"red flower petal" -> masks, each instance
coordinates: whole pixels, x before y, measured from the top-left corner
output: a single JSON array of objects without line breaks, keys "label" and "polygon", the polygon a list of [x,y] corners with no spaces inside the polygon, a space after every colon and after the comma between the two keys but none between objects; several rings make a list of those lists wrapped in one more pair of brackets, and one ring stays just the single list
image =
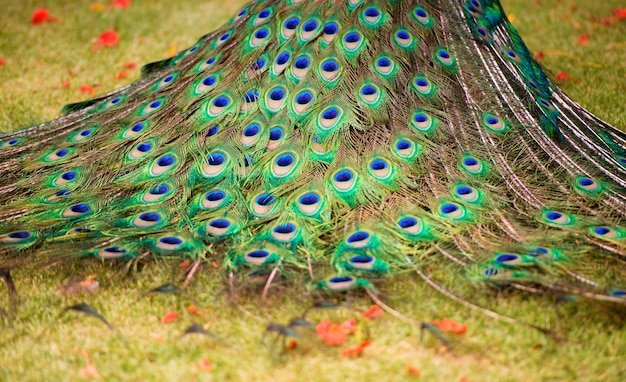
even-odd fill
[{"label": "red flower petal", "polygon": [[362,342],[356,346],[351,348],[349,348],[341,352],[341,355],[345,357],[357,357],[362,355],[364,349],[370,345],[372,341],[371,340],[367,340]]},{"label": "red flower petal", "polygon": [[2,66],[6,65],[7,61],[5,58],[0,58],[0,66]]},{"label": "red flower petal", "polygon": [[89,363],[85,365],[85,366],[80,372],[81,377],[86,378],[99,378],[100,376],[95,364],[91,363]]},{"label": "red flower petal", "polygon": [[588,41],[590,37],[590,35],[588,34],[581,34],[583,35],[579,35],[577,39],[578,39],[578,43],[583,46],[587,45]]},{"label": "red flower petal", "polygon": [[90,94],[93,95],[96,93],[92,86],[91,86],[87,84],[82,84],[84,85],[80,85],[79,90],[80,93]]},{"label": "red flower petal", "polygon": [[448,318],[443,319],[438,321],[432,321],[431,323],[439,328],[443,332],[452,332],[458,334],[462,334],[466,332],[468,328],[467,325],[458,323]]},{"label": "red flower petal", "polygon": [[201,370],[208,371],[210,370],[212,366],[210,361],[207,358],[203,358],[197,365]]},{"label": "red flower petal", "polygon": [[171,323],[175,321],[180,317],[179,314],[178,314],[174,312],[167,312],[162,318],[162,322],[163,324],[167,324]]},{"label": "red flower petal", "polygon": [[66,89],[68,89],[70,86],[70,82],[67,80],[63,80],[62,83],[62,87]]},{"label": "red flower petal", "polygon": [[39,8],[34,11],[31,17],[31,23],[34,24],[39,24],[51,21],[50,18],[50,14],[48,9],[46,8]]},{"label": "red flower petal", "polygon": [[103,46],[114,46],[118,44],[119,40],[119,36],[115,30],[109,30],[104,32],[99,36],[99,37],[95,47],[94,46],[94,50],[96,50]]},{"label": "red flower petal", "polygon": [[626,8],[615,8],[614,10],[613,8],[613,13],[618,19],[622,19],[626,18]]},{"label": "red flower petal", "polygon": [[316,331],[317,333],[327,346],[337,346],[343,344],[346,340],[346,334],[342,326],[338,324],[332,323],[327,320],[322,320],[316,327]]},{"label": "red flower petal", "polygon": [[371,305],[371,306],[367,311],[363,313],[363,317],[366,318],[376,318],[381,316],[382,314],[382,309],[377,305]]},{"label": "red flower petal", "polygon": [[119,8],[124,9],[130,6],[131,4],[131,0],[114,0],[112,4],[112,8]]},{"label": "red flower petal", "polygon": [[116,77],[117,80],[121,80],[129,77],[129,74],[127,72],[123,71],[119,71],[116,76]]},{"label": "red flower petal", "polygon": [[407,366],[407,374],[411,375],[415,377],[419,377],[421,375],[421,371],[420,370],[416,368],[411,366]]},{"label": "red flower petal", "polygon": [[136,69],[139,65],[138,63],[134,62],[126,62],[123,66],[127,69]]}]

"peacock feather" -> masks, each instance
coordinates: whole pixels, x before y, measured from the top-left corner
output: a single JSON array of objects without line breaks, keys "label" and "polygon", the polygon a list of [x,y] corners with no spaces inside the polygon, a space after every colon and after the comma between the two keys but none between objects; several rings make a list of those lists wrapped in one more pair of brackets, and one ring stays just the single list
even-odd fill
[{"label": "peacock feather", "polygon": [[583,110],[548,79],[505,15],[498,0],[376,1],[334,1],[261,0],[249,3],[226,24],[170,59],[144,66],[141,79],[127,87],[97,99],[65,106],[62,118],[0,137],[0,269],[92,258],[109,261],[133,261],[147,256],[198,259],[221,263],[224,271],[270,281],[277,272],[307,282],[307,289],[322,293],[362,288],[375,294],[380,281],[404,272],[414,272],[445,295],[471,301],[472,285],[515,288],[531,293],[625,304],[626,208],[626,135]]}]

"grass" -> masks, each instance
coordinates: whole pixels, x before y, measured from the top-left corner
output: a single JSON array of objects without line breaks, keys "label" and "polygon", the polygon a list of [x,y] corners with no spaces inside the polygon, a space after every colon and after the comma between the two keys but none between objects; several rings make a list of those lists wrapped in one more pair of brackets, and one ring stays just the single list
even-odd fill
[{"label": "grass", "polygon": [[[487,294],[478,300],[494,305],[510,316],[556,329],[555,310],[559,312],[568,340],[559,343],[532,329],[498,322],[446,299],[413,276],[406,275],[380,286],[386,303],[419,322],[448,317],[468,325],[468,333],[453,338],[452,351],[446,353],[428,332],[421,342],[419,325],[406,323],[385,313],[379,320],[365,320],[352,310],[343,309],[312,312],[310,320],[358,318],[360,334],[341,349],[351,346],[368,337],[374,341],[361,358],[349,359],[339,356],[339,349],[326,347],[305,330],[297,348],[281,356],[269,335],[261,342],[265,326],[270,322],[285,323],[311,305],[311,297],[302,290],[272,290],[266,303],[259,301],[259,292],[239,290],[230,295],[224,275],[206,263],[187,289],[202,305],[200,317],[187,313],[188,299],[172,295],[157,295],[138,300],[141,292],[167,282],[179,283],[183,275],[175,263],[160,261],[143,265],[141,271],[124,274],[110,264],[82,263],[38,273],[22,270],[13,274],[22,301],[14,321],[15,331],[0,325],[0,381],[81,380],[81,369],[91,361],[103,380],[339,380],[411,380],[407,366],[418,368],[424,381],[459,381],[463,375],[470,381],[626,381],[626,364],[622,361],[626,342],[623,320],[606,307],[567,303],[556,308],[549,303],[513,294],[505,296]],[[174,42],[179,49],[192,45],[196,38],[218,26],[239,7],[241,1],[228,2],[179,0],[175,2],[136,1],[125,11],[89,12],[92,1],[24,1],[4,3],[0,22],[0,56],[8,60],[0,70],[0,131],[12,130],[55,118],[63,104],[93,97],[77,91],[81,84],[91,84],[100,95],[130,83],[139,76],[138,70],[125,70],[122,64],[129,61],[143,63],[164,59]],[[554,74],[564,70],[581,82],[564,81],[561,86],[574,99],[610,123],[625,128],[626,48],[622,36],[626,36],[626,21],[606,27],[596,23],[621,3],[617,0],[594,3],[579,0],[543,1],[540,7],[527,0],[507,0],[503,3],[531,50],[546,52],[545,65]],[[101,286],[96,294],[65,296],[56,291],[66,278],[80,278],[94,273]],[[62,314],[62,308],[83,301],[97,309],[117,328],[113,333],[95,319],[73,312]],[[96,35],[114,27],[122,37],[118,47],[91,51]],[[47,6],[61,21],[34,27],[28,23],[33,8]],[[198,322],[224,340],[216,340],[197,335],[181,337],[181,332],[192,322]],[[367,309],[369,301],[361,296],[349,296],[355,308]],[[163,324],[160,319],[170,310],[182,316],[172,324]],[[197,365],[204,357],[212,363],[211,371],[204,371]],[[577,41],[577,35],[589,33],[589,43],[583,47]],[[120,70],[128,71],[131,77],[117,81],[115,77]],[[3,286],[0,305],[7,306]],[[71,82],[68,90],[61,86],[63,79]],[[89,352],[89,360],[80,350]]]}]

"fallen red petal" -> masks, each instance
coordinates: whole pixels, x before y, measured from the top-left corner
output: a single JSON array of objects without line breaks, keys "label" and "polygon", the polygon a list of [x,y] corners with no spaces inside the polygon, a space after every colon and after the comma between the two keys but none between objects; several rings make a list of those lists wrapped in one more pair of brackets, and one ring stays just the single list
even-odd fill
[{"label": "fallen red petal", "polygon": [[285,349],[288,350],[292,350],[296,348],[297,348],[298,343],[296,339],[291,339],[290,341],[285,344]]},{"label": "fallen red petal", "polygon": [[120,39],[119,36],[115,30],[109,30],[104,32],[99,36],[98,40],[94,49],[95,50],[103,46],[114,46],[118,44]]},{"label": "fallen red petal", "polygon": [[545,58],[545,55],[543,51],[538,51],[534,56],[535,61],[540,62]]},{"label": "fallen red petal", "polygon": [[136,69],[139,65],[138,63],[134,62],[126,62],[123,66],[127,69]]},{"label": "fallen red petal", "polygon": [[179,314],[178,314],[174,312],[167,312],[162,318],[162,320],[161,320],[163,324],[168,324],[174,322],[180,317]]},{"label": "fallen red petal", "polygon": [[420,370],[416,368],[411,366],[407,366],[407,374],[411,375],[415,377],[419,377],[421,375],[421,371]]},{"label": "fallen red petal", "polygon": [[467,325],[458,323],[448,318],[444,318],[444,319],[436,321],[432,321],[431,323],[439,328],[443,332],[451,332],[457,334],[462,334],[466,332],[468,328]]},{"label": "fallen red petal", "polygon": [[100,376],[95,364],[91,363],[87,363],[84,368],[81,369],[80,373],[81,377],[86,378],[99,378]]},{"label": "fallen red petal", "polygon": [[316,327],[316,332],[327,346],[338,346],[342,344],[346,341],[347,336],[342,326],[338,324],[332,323],[327,320],[322,320]]},{"label": "fallen red petal", "polygon": [[613,8],[613,13],[618,19],[622,19],[626,18],[626,8],[615,8],[614,10]]},{"label": "fallen red petal", "polygon": [[191,314],[192,314],[196,316],[201,316],[201,314],[197,307],[193,304],[192,304],[187,307],[187,311]]},{"label": "fallen red petal", "polygon": [[201,370],[208,371],[210,370],[212,366],[210,361],[207,358],[203,358],[197,365]]},{"label": "fallen red petal", "polygon": [[84,85],[80,85],[79,90],[80,93],[88,94],[92,94],[93,95],[96,93],[93,87],[87,84],[82,84]]},{"label": "fallen red petal", "polygon": [[66,89],[68,89],[70,86],[70,82],[67,80],[63,80],[62,83],[62,87]]},{"label": "fallen red petal", "polygon": [[123,71],[119,71],[116,76],[116,79],[119,80],[124,79],[129,77],[129,74],[127,72]]},{"label": "fallen red petal", "polygon": [[115,8],[119,8],[123,9],[128,8],[131,4],[131,0],[114,0],[112,4],[112,7]]},{"label": "fallen red petal", "polygon": [[371,318],[371,319],[379,317],[382,315],[382,309],[377,305],[372,305],[367,311],[363,313],[363,317],[366,318]]},{"label": "fallen red petal", "polygon": [[588,41],[589,41],[590,35],[588,34],[582,34],[577,37],[578,41],[579,44],[583,46],[587,45]]},{"label": "fallen red petal", "polygon": [[6,65],[7,61],[5,58],[0,58],[0,66],[2,66]]},{"label": "fallen red petal", "polygon": [[35,25],[50,22],[56,21],[59,20],[51,16],[49,10],[46,8],[39,8],[34,11],[31,17],[31,23]]},{"label": "fallen red petal", "polygon": [[364,349],[370,345],[372,341],[371,340],[367,340],[362,342],[356,346],[351,348],[349,348],[341,352],[341,355],[345,357],[357,357],[362,355]]}]

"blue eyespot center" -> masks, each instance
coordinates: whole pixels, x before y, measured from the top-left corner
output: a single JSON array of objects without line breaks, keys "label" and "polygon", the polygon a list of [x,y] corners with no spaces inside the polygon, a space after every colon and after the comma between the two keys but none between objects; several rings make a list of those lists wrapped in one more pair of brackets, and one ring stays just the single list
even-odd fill
[{"label": "blue eyespot center", "polygon": [[247,92],[244,96],[243,101],[247,103],[253,103],[257,101],[259,96],[259,92],[255,90]]},{"label": "blue eyespot center", "polygon": [[218,152],[212,154],[208,156],[207,161],[208,164],[212,166],[218,166],[223,164],[226,160],[226,158],[224,154]]},{"label": "blue eyespot center", "polygon": [[272,128],[270,131],[270,140],[274,141],[279,140],[282,138],[284,132],[283,131],[281,128]]},{"label": "blue eyespot center", "polygon": [[355,43],[359,41],[360,41],[361,36],[357,33],[351,32],[346,35],[344,39],[347,43]]},{"label": "blue eyespot center", "polygon": [[387,163],[384,160],[380,159],[377,160],[373,161],[370,166],[371,169],[374,170],[382,170],[388,167]]},{"label": "blue eyespot center", "polygon": [[275,201],[275,199],[273,195],[269,194],[263,194],[256,198],[256,203],[262,206],[268,206],[272,205]]},{"label": "blue eyespot center", "polygon": [[311,102],[313,96],[312,95],[310,92],[304,92],[300,94],[299,94],[296,99],[296,102],[301,105],[305,105]]},{"label": "blue eyespot center", "polygon": [[142,131],[144,126],[143,125],[142,123],[139,123],[135,125],[130,129],[134,132],[138,132]]},{"label": "blue eyespot center", "polygon": [[155,109],[153,108],[157,108],[161,105],[161,101],[157,101],[159,100],[152,102],[149,106],[149,107]]},{"label": "blue eyespot center", "polygon": [[509,254],[501,254],[503,255],[499,255],[495,260],[495,261],[504,263],[516,260],[518,257],[517,255]]},{"label": "blue eyespot center", "polygon": [[258,30],[255,34],[255,37],[259,39],[263,39],[267,37],[268,35],[268,31],[264,29],[260,29],[262,30]]},{"label": "blue eyespot center", "polygon": [[365,264],[373,262],[374,258],[372,256],[364,255],[358,255],[351,258],[349,259],[350,263],[363,264]]},{"label": "blue eyespot center", "polygon": [[70,211],[75,213],[79,213],[83,214],[88,212],[92,209],[89,206],[89,205],[81,203],[82,204],[77,204],[70,207]]},{"label": "blue eyespot center", "polygon": [[162,195],[168,192],[169,191],[169,187],[166,185],[156,185],[158,186],[154,186],[149,192],[150,194],[155,195]]},{"label": "blue eyespot center", "polygon": [[295,227],[293,224],[284,224],[286,225],[281,225],[277,226],[274,228],[274,232],[281,234],[289,234],[294,232],[296,228]]},{"label": "blue eyespot center", "polygon": [[580,180],[579,184],[582,186],[590,186],[594,184],[594,181],[590,179],[586,178],[584,178]]},{"label": "blue eyespot center", "polygon": [[249,137],[257,135],[260,129],[260,126],[257,124],[251,124],[244,129],[244,136]]},{"label": "blue eyespot center", "polygon": [[282,167],[286,167],[291,165],[294,161],[294,156],[291,154],[282,154],[277,158],[276,163],[278,166]]},{"label": "blue eyespot center", "polygon": [[275,89],[270,92],[270,99],[275,100],[273,101],[278,101],[284,98],[285,93],[283,89]]},{"label": "blue eyespot center", "polygon": [[167,155],[162,157],[157,161],[157,164],[158,166],[163,167],[171,166],[175,161],[174,157],[170,156],[171,155]]},{"label": "blue eyespot center", "polygon": [[397,38],[402,40],[406,40],[410,39],[410,35],[407,32],[403,31],[398,31],[396,34]]},{"label": "blue eyespot center", "polygon": [[150,212],[148,212],[140,215],[139,218],[140,220],[150,222],[157,222],[161,220],[161,216],[158,214]]},{"label": "blue eyespot center", "polygon": [[283,65],[289,60],[290,56],[290,54],[285,52],[280,54],[277,59],[276,62],[278,65]]},{"label": "blue eyespot center", "polygon": [[302,58],[298,58],[295,62],[295,67],[299,69],[305,69],[309,66],[310,62],[310,60],[309,59],[305,57],[300,57]]},{"label": "blue eyespot center", "polygon": [[160,238],[159,241],[164,244],[171,245],[178,245],[182,244],[183,241],[179,238],[175,237],[162,237],[164,238]]},{"label": "blue eyespot center", "polygon": [[602,236],[607,234],[612,231],[607,227],[596,227],[594,230],[595,233]]},{"label": "blue eyespot center", "polygon": [[205,78],[202,83],[205,86],[212,86],[215,82],[216,81],[214,76],[210,76],[206,78]]},{"label": "blue eyespot center", "polygon": [[416,219],[411,217],[407,217],[402,219],[398,222],[398,224],[399,226],[404,229],[416,226],[418,223]]},{"label": "blue eyespot center", "polygon": [[353,179],[353,174],[351,171],[347,170],[342,170],[336,174],[334,178],[336,182],[347,182]]},{"label": "blue eyespot center", "polygon": [[445,214],[449,214],[455,212],[459,209],[459,207],[453,204],[446,204],[441,207],[441,211]]},{"label": "blue eyespot center", "polygon": [[209,226],[220,229],[224,229],[230,227],[231,223],[227,220],[223,219],[218,219],[211,221],[209,224]]},{"label": "blue eyespot center", "polygon": [[247,256],[253,258],[265,258],[269,256],[269,252],[268,252],[264,250],[258,250],[247,253]]},{"label": "blue eyespot center", "polygon": [[316,21],[312,20],[307,22],[306,22],[303,27],[303,30],[307,32],[309,32],[314,31],[317,27],[318,25]]},{"label": "blue eyespot center", "polygon": [[370,17],[375,17],[379,16],[380,12],[377,9],[373,8],[369,8],[365,10],[365,16]]},{"label": "blue eyespot center", "polygon": [[371,95],[373,95],[377,93],[377,91],[376,87],[369,85],[362,88],[361,93],[366,96]]},{"label": "blue eyespot center", "polygon": [[227,106],[229,102],[227,98],[222,96],[220,96],[215,99],[213,103],[214,106],[222,108]]},{"label": "blue eyespot center", "polygon": [[337,25],[333,23],[328,23],[330,24],[326,24],[324,28],[324,34],[328,35],[332,35],[336,34],[338,30],[338,26]]},{"label": "blue eyespot center", "polygon": [[208,193],[207,194],[205,197],[206,200],[209,201],[213,202],[218,201],[224,199],[226,195],[223,191],[217,190],[216,190]]},{"label": "blue eyespot center", "polygon": [[332,284],[337,283],[342,283],[349,282],[353,281],[354,278],[349,276],[338,276],[329,279],[328,282]]},{"label": "blue eyespot center", "polygon": [[559,219],[563,217],[563,214],[562,214],[558,212],[551,212],[546,215],[546,216],[548,220],[555,220]]},{"label": "blue eyespot center", "polygon": [[338,114],[338,109],[334,108],[332,108],[323,112],[322,117],[323,119],[330,120],[337,118]]},{"label": "blue eyespot center", "polygon": [[31,236],[30,232],[26,231],[16,231],[18,232],[14,232],[7,234],[8,238],[17,239],[25,239],[30,237]]},{"label": "blue eyespot center", "polygon": [[137,150],[141,152],[147,152],[151,150],[152,146],[150,143],[142,143],[137,146]]},{"label": "blue eyespot center", "polygon": [[412,144],[409,142],[405,140],[400,140],[402,141],[397,142],[396,147],[399,150],[406,150],[412,147]]},{"label": "blue eyespot center", "polygon": [[300,204],[308,206],[313,205],[318,203],[320,199],[319,196],[313,193],[302,195],[299,201]]},{"label": "blue eyespot center", "polygon": [[465,166],[475,166],[479,163],[478,162],[476,159],[472,158],[465,158],[463,162]]},{"label": "blue eyespot center", "polygon": [[338,65],[336,62],[332,61],[326,61],[322,66],[322,70],[325,72],[334,72],[338,69]]},{"label": "blue eyespot center", "polygon": [[298,26],[300,22],[299,20],[295,18],[291,18],[285,22],[285,28],[289,30],[295,30],[297,26]]},{"label": "blue eyespot center", "polygon": [[74,180],[76,177],[76,173],[74,172],[65,172],[67,173],[63,173],[61,176],[62,179],[68,181]]}]

